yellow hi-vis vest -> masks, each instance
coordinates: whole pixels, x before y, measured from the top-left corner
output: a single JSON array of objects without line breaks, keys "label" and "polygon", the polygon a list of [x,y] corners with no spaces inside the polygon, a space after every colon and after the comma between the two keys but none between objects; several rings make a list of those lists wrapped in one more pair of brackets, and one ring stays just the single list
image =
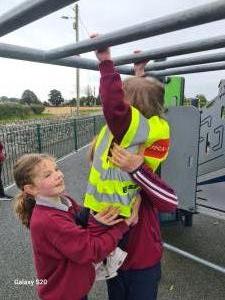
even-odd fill
[{"label": "yellow hi-vis vest", "polygon": [[[130,217],[132,205],[139,188],[135,182],[131,178],[128,173],[121,170],[108,160],[108,157],[111,144],[114,137],[106,125],[104,126],[100,132],[97,138],[92,166],[90,171],[86,195],[84,201],[84,206],[89,208],[96,212],[98,212],[110,205],[120,208],[120,215],[127,217]],[[120,144],[124,148],[133,153],[137,153],[141,144],[144,144],[145,149],[144,156],[145,163],[155,171],[161,162],[166,159],[168,152],[168,147],[164,147],[164,143],[169,144],[169,126],[167,121],[157,116],[154,116],[147,120],[136,108],[132,107],[132,116],[130,125]]]}]

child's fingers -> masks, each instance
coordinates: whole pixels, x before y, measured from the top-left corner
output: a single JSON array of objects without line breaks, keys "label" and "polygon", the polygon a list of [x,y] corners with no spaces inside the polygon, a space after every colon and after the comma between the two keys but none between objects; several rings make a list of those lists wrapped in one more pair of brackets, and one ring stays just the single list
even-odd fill
[{"label": "child's fingers", "polygon": [[[143,66],[147,64],[149,61],[149,59],[144,59],[144,60],[136,62],[135,64],[136,66],[141,65],[142,66],[143,64]],[[138,54],[142,52],[143,51],[136,49],[138,50],[134,50],[133,53],[134,54]]]},{"label": "child's fingers", "polygon": [[110,206],[104,209],[95,215],[101,217],[102,217],[106,215],[107,215],[108,211],[109,213],[110,207]]},{"label": "child's fingers", "polygon": [[94,216],[97,221],[103,224],[110,226],[114,225],[124,220],[120,218],[118,220],[118,217],[120,212],[119,208],[111,206],[108,207],[102,211],[98,213]]},{"label": "child's fingers", "polygon": [[110,152],[113,156],[113,154],[116,155],[120,155],[121,156],[120,152],[115,148],[114,147],[110,149]]},{"label": "child's fingers", "polygon": [[114,150],[121,155],[124,155],[122,156],[126,155],[130,155],[130,152],[127,150],[118,145],[119,144],[114,143],[114,145],[113,150]]},{"label": "child's fingers", "polygon": [[140,198],[137,198],[134,203],[132,207],[131,219],[133,218],[137,218],[138,216],[139,209],[140,205],[140,200],[141,202]]},{"label": "child's fingers", "polygon": [[114,217],[114,216],[119,214],[119,208],[115,207],[110,207],[110,208],[107,213],[106,215],[105,213],[105,218],[106,218],[110,219]]},{"label": "child's fingers", "polygon": [[112,156],[119,160],[124,161],[125,161],[131,157],[131,153],[128,151],[120,147],[118,149],[117,146],[116,146],[112,148],[111,151]]},{"label": "child's fingers", "polygon": [[110,151],[113,158],[114,158],[119,161],[119,160],[123,160],[124,159],[124,155],[123,155],[115,149],[111,149]]},{"label": "child's fingers", "polygon": [[104,217],[105,220],[109,222],[117,218],[119,214],[119,209],[117,208],[111,208],[108,212]]},{"label": "child's fingers", "polygon": [[112,157],[108,157],[108,160],[114,164],[115,165],[119,167],[120,167],[120,166],[117,160]]},{"label": "child's fingers", "polygon": [[114,221],[116,218],[117,220],[117,218],[119,214],[120,213],[115,213],[111,215],[106,217],[106,221],[109,222]]},{"label": "child's fingers", "polygon": [[119,219],[115,219],[117,220],[112,221],[107,225],[112,226],[121,222],[125,220],[121,218]]},{"label": "child's fingers", "polygon": [[114,142],[113,144],[113,148],[114,148],[120,152],[122,152],[120,151],[124,152],[123,151],[121,151],[125,149],[121,147],[121,146]]},{"label": "child's fingers", "polygon": [[138,210],[140,205],[141,199],[139,195],[138,197],[136,197],[135,201],[132,208],[134,210]]},{"label": "child's fingers", "polygon": [[123,160],[120,158],[114,155],[112,157],[108,157],[108,158],[112,163],[118,167],[121,167],[119,168],[123,167]]}]

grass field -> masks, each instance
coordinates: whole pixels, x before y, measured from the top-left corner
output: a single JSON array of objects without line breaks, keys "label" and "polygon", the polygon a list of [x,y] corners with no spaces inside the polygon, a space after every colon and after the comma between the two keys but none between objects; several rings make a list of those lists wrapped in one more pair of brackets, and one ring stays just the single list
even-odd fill
[{"label": "grass field", "polygon": [[41,119],[48,119],[52,117],[55,117],[51,114],[47,113],[43,113],[41,114],[37,114],[29,115],[22,117],[11,117],[5,118],[0,120],[0,124],[12,123],[16,121],[32,120]]},{"label": "grass field", "polygon": [[[66,106],[64,107],[46,107],[44,113],[47,113],[55,115],[69,115],[76,114],[77,108],[75,107]],[[102,107],[79,107],[79,110],[80,114],[85,114],[89,113],[100,112],[102,111]]]},{"label": "grass field", "polygon": [[[77,111],[76,107],[46,107],[45,111],[41,114],[37,114],[29,115],[22,117],[4,117],[6,118],[0,120],[0,125],[11,123],[18,121],[34,120],[47,119],[57,118],[57,116],[64,117],[76,116]],[[84,115],[88,115],[102,112],[102,108],[100,107],[80,107],[79,110],[79,115],[83,116]]]}]

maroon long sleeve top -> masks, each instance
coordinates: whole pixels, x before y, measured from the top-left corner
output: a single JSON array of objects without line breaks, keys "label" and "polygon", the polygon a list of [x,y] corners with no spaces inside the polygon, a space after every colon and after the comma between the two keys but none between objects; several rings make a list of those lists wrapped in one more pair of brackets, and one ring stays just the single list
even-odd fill
[{"label": "maroon long sleeve top", "polygon": [[[79,206],[70,198],[71,205],[64,210],[44,204],[40,205],[40,203],[36,205],[33,211],[30,224],[30,229],[33,249],[33,253],[36,270],[39,281],[45,280],[46,284],[36,285],[40,299],[45,300],[79,300],[85,296],[90,290],[93,284],[95,277],[95,271],[93,263],[101,261],[115,249],[119,241],[129,228],[124,221],[112,227],[107,227],[98,223],[90,215],[90,219],[87,230],[75,224],[73,215],[79,211]],[[99,236],[95,234],[96,231],[102,232]]]}]

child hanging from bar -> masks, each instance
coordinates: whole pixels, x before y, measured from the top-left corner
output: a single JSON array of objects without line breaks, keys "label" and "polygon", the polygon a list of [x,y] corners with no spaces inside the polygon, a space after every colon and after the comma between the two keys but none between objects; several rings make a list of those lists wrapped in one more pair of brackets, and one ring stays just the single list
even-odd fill
[{"label": "child hanging from bar", "polygon": [[[95,51],[96,55],[100,63],[99,66],[101,76],[100,85],[100,94],[103,110],[107,125],[103,127],[98,136],[93,147],[93,160],[89,176],[87,191],[85,197],[84,206],[90,209],[95,213],[108,206],[112,205],[120,209],[120,215],[126,218],[130,216],[132,204],[136,201],[140,201],[139,196],[139,189],[128,173],[124,172],[117,167],[117,161],[111,158],[111,151],[117,151],[117,144],[133,153],[143,154],[145,164],[147,164],[154,173],[157,170],[161,162],[165,160],[168,154],[169,146],[169,126],[167,121],[163,117],[164,88],[162,83],[154,78],[144,78],[144,68],[147,61],[134,64],[135,76],[127,79],[122,82],[119,74],[116,70],[113,63],[109,49]],[[125,256],[118,248],[119,261],[121,265]],[[117,257],[117,249],[113,254],[111,261]],[[116,275],[115,269],[112,268],[111,277]],[[114,150],[111,149],[114,144]]]}]

